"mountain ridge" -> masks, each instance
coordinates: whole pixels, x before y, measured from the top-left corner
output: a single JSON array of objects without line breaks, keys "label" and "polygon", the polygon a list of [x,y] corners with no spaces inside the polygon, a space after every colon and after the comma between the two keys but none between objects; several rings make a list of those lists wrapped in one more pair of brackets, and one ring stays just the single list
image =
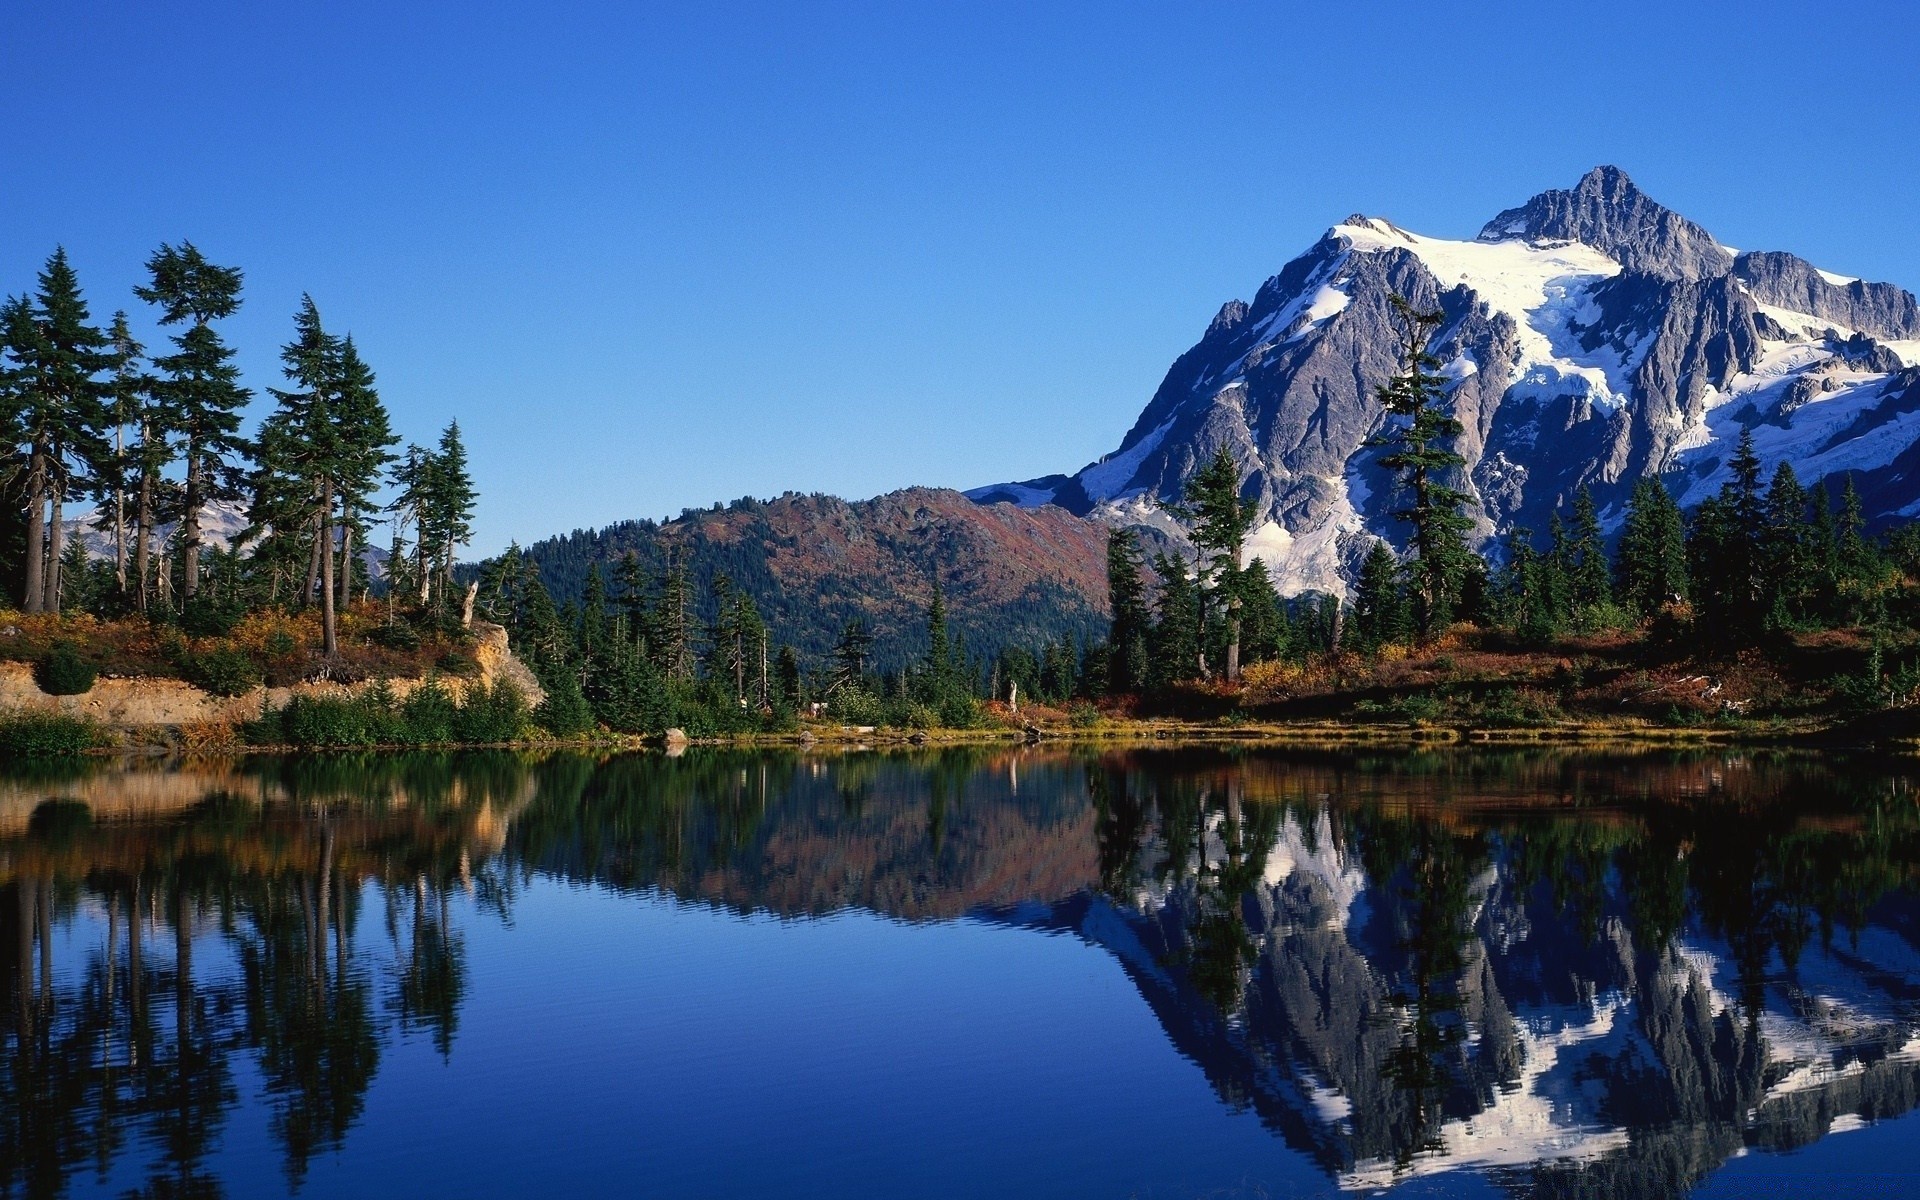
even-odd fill
[{"label": "mountain ridge", "polygon": [[1748,427],[1767,466],[1793,460],[1807,483],[1853,476],[1877,522],[1920,510],[1920,308],[1904,288],[1831,274],[1786,251],[1739,252],[1645,194],[1620,168],[1598,166],[1570,189],[1552,189],[1494,216],[1470,242],[1418,235],[1379,218],[1349,216],[1265,282],[1251,300],[1224,303],[1193,347],[1178,357],[1116,451],[1077,471],[969,490],[976,502],[1058,507],[1111,524],[1148,526],[1175,540],[1184,535],[1164,509],[1200,464],[1224,447],[1238,462],[1257,524],[1247,553],[1263,558],[1284,591],[1344,591],[1374,538],[1402,541],[1392,517],[1394,484],[1369,444],[1386,420],[1372,393],[1396,368],[1392,295],[1446,314],[1433,345],[1450,380],[1449,406],[1466,427],[1459,444],[1478,542],[1490,553],[1513,527],[1540,528],[1580,485],[1592,487],[1607,523],[1617,526],[1626,494],[1641,476],[1661,475],[1685,504],[1699,503],[1723,480],[1726,449]]}]

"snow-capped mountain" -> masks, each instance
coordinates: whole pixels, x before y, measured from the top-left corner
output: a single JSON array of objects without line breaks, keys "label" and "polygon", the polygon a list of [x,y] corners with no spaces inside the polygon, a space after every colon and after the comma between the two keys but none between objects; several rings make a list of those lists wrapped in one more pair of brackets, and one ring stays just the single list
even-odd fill
[{"label": "snow-capped mountain", "polygon": [[1731,446],[1748,427],[1767,466],[1790,460],[1804,483],[1851,474],[1874,519],[1920,513],[1920,307],[1906,290],[1825,272],[1786,252],[1739,252],[1644,195],[1619,168],[1597,167],[1570,190],[1549,191],[1492,219],[1471,242],[1420,236],[1378,218],[1350,216],[1261,287],[1252,302],[1230,301],[1173,367],[1117,451],[1075,473],[971,490],[976,502],[1055,505],[1111,523],[1145,524],[1181,536],[1158,502],[1177,498],[1188,475],[1224,445],[1240,463],[1257,524],[1247,554],[1264,558],[1284,591],[1342,590],[1376,534],[1401,542],[1392,482],[1367,444],[1385,420],[1373,390],[1397,369],[1391,295],[1447,315],[1433,343],[1448,375],[1481,539],[1494,539],[1515,525],[1536,528],[1582,484],[1592,487],[1606,520],[1616,524],[1634,481],[1658,473],[1687,505],[1719,488]]}]

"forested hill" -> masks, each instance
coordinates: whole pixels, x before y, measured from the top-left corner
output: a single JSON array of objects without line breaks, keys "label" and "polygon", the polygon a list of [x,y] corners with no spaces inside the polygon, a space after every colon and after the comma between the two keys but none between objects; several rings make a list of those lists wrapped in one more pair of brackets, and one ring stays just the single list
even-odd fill
[{"label": "forested hill", "polygon": [[925,653],[926,619],[936,569],[954,629],[972,656],[984,658],[1011,644],[1035,648],[1052,639],[1103,637],[1107,626],[1106,527],[1054,507],[1024,510],[1009,504],[978,505],[955,491],[912,488],[861,501],[792,493],[764,502],[750,499],[687,513],[669,522],[632,521],[544,540],[524,549],[556,603],[580,602],[590,565],[598,562],[616,604],[620,594],[614,570],[628,552],[635,553],[655,590],[667,570],[669,551],[688,567],[703,624],[714,616],[713,580],[723,574],[752,595],[778,644],[793,645],[809,666],[824,663],[849,619],[864,618],[875,636],[871,665],[893,671]]}]

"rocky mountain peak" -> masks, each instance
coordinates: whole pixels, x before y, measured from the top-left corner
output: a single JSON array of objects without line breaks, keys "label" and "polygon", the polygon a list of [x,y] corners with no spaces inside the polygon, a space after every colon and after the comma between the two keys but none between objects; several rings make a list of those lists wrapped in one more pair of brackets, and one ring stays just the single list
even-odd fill
[{"label": "rocky mountain peak", "polygon": [[1588,172],[1572,189],[1553,189],[1537,195],[1522,206],[1499,213],[1478,235],[1481,242],[1497,242],[1513,239],[1575,241],[1598,249],[1619,261],[1624,268],[1666,279],[1689,280],[1727,274],[1733,264],[1733,255],[1701,227],[1651,199],[1619,167],[1601,165]]},{"label": "rocky mountain peak", "polygon": [[1789,461],[1804,484],[1853,482],[1875,523],[1920,509],[1920,305],[1902,288],[1834,274],[1787,253],[1732,254],[1701,227],[1647,197],[1621,169],[1605,166],[1498,216],[1472,241],[1416,234],[1375,216],[1351,215],[1262,284],[1250,302],[1225,305],[1196,344],[1177,358],[1116,450],[1076,472],[974,489],[975,501],[1061,508],[1111,524],[1144,527],[1178,545],[1186,532],[1168,510],[1197,468],[1223,449],[1239,464],[1256,523],[1245,544],[1286,591],[1344,591],[1375,539],[1404,539],[1396,474],[1382,466],[1376,438],[1386,417],[1374,390],[1398,368],[1394,295],[1444,312],[1434,347],[1456,419],[1475,539],[1494,553],[1513,528],[1542,529],[1583,485],[1613,530],[1638,479],[1658,475],[1685,507],[1699,504],[1725,482],[1730,447],[1749,432],[1767,470]]}]

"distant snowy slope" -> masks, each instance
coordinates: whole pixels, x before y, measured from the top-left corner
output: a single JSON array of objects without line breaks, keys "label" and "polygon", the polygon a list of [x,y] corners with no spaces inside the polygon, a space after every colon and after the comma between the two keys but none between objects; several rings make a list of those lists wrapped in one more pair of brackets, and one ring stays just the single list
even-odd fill
[{"label": "distant snowy slope", "polygon": [[1635,479],[1658,473],[1691,503],[1718,487],[1730,443],[1749,427],[1767,464],[1790,460],[1806,481],[1852,475],[1879,519],[1920,510],[1920,309],[1902,288],[1839,276],[1783,252],[1737,252],[1646,196],[1617,168],[1599,167],[1570,189],[1550,191],[1496,217],[1471,241],[1419,236],[1378,218],[1349,217],[1260,288],[1253,301],[1225,304],[1197,344],[1179,358],[1115,453],[1076,472],[969,491],[975,501],[1058,506],[1111,523],[1144,524],[1180,536],[1164,509],[1196,467],[1224,446],[1240,463],[1257,520],[1248,553],[1265,559],[1285,591],[1343,590],[1374,537],[1403,537],[1390,513],[1401,504],[1370,443],[1384,420],[1373,390],[1396,369],[1392,295],[1446,314],[1434,345],[1449,379],[1479,538],[1490,541],[1517,525],[1539,529],[1579,486],[1590,486],[1613,524]]}]

